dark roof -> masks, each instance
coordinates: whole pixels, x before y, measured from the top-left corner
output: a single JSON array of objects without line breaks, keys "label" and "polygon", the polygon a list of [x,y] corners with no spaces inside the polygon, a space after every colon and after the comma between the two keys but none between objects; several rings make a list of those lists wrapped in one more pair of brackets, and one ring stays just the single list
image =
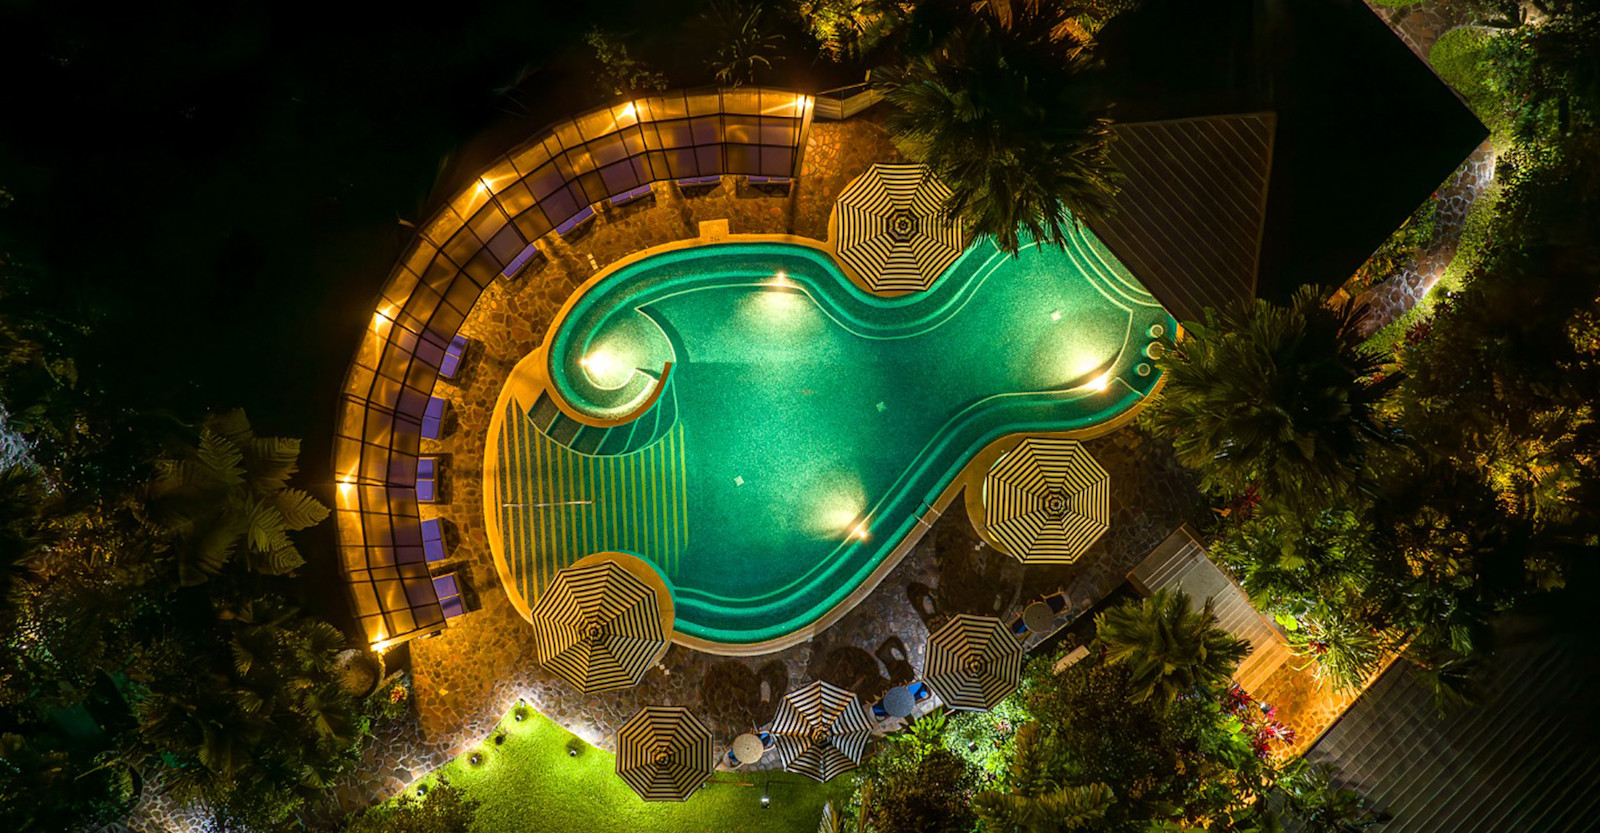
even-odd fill
[{"label": "dark roof", "polygon": [[1385,673],[1309,751],[1308,759],[1334,764],[1340,780],[1366,795],[1371,806],[1394,817],[1379,829],[1391,833],[1473,833],[1537,831],[1544,833],[1593,830],[1600,815],[1600,766],[1595,765],[1600,724],[1593,722],[1593,699],[1600,676],[1593,640],[1586,638],[1542,639],[1504,648],[1483,687],[1488,696],[1479,706],[1440,718],[1429,692],[1413,678],[1403,661]]},{"label": "dark roof", "polygon": [[1113,216],[1090,223],[1094,231],[1152,294],[1177,318],[1184,321],[1198,319],[1206,307],[1230,305],[1254,297],[1273,153],[1275,118],[1272,113],[1254,113],[1123,124],[1117,126],[1110,156],[1124,178]]},{"label": "dark roof", "polygon": [[[1488,133],[1456,95],[1361,0],[1145,0],[1137,10],[1120,15],[1100,33],[1098,53],[1106,67],[1097,83],[1114,119],[1125,124],[1217,115],[1270,112],[1276,114],[1269,193],[1255,285],[1256,295],[1282,301],[1304,282],[1331,287],[1343,282],[1481,143]],[[1168,296],[1156,287],[1163,278],[1144,275],[1130,263],[1135,275],[1165,303]],[[1170,308],[1182,319],[1188,311]]]}]

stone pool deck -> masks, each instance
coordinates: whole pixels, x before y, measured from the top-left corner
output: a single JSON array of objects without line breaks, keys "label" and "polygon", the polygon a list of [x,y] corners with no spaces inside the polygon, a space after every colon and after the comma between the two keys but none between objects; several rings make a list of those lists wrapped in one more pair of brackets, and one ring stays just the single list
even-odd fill
[{"label": "stone pool deck", "polygon": [[603,213],[589,232],[574,240],[546,240],[547,262],[484,293],[462,331],[476,343],[459,378],[436,391],[450,402],[445,437],[423,449],[448,456],[447,502],[431,508],[446,524],[450,558],[480,606],[436,637],[409,642],[417,719],[388,729],[371,750],[361,774],[340,789],[340,805],[354,806],[390,793],[481,741],[515,702],[524,700],[589,741],[608,747],[615,729],[646,703],[688,706],[713,730],[718,748],[725,750],[735,736],[767,723],[785,691],[810,679],[823,678],[874,699],[886,688],[919,677],[925,638],[950,615],[970,612],[1011,617],[1037,597],[1064,588],[1074,600],[1094,601],[1110,593],[1133,565],[1170,531],[1203,511],[1183,471],[1134,430],[1122,430],[1086,444],[1111,476],[1112,530],[1074,566],[1026,566],[988,547],[975,534],[958,499],[868,597],[814,640],[755,658],[712,655],[674,646],[636,688],[588,696],[541,668],[534,658],[532,629],[501,591],[483,523],[480,462],[494,403],[512,366],[541,343],[554,314],[577,286],[613,261],[647,247],[698,236],[700,221],[727,219],[731,233],[795,234],[825,240],[830,210],[838,193],[872,163],[898,159],[879,122],[870,115],[845,122],[817,122],[811,130],[803,171],[788,194],[763,192],[729,178],[709,193],[689,197],[669,185],[644,204]]}]

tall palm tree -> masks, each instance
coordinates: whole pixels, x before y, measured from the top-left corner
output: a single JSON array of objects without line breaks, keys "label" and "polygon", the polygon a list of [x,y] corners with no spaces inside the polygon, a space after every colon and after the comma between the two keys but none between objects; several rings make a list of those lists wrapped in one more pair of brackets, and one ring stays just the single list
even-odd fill
[{"label": "tall palm tree", "polygon": [[1329,507],[1349,488],[1367,483],[1368,453],[1376,446],[1393,444],[1399,437],[1381,418],[1380,407],[1399,381],[1397,374],[1384,377],[1381,357],[1364,349],[1351,305],[1326,306],[1314,286],[1300,289],[1285,307],[1261,299],[1225,311],[1207,310],[1204,322],[1185,323],[1190,336],[1162,358],[1166,384],[1154,416],[1156,430],[1172,437],[1179,462],[1200,474],[1203,489],[1233,499],[1254,491],[1262,501],[1295,510],[1312,511]]},{"label": "tall palm tree", "polygon": [[1094,64],[1089,52],[1090,36],[1077,21],[1082,10],[1073,5],[1041,2],[968,4],[935,2],[920,7],[914,15],[905,64],[882,72],[881,89],[892,108],[887,124],[893,143],[906,158],[929,166],[953,192],[944,210],[964,220],[970,232],[990,236],[1003,251],[1018,252],[1024,233],[1035,241],[1065,245],[1072,222],[1110,212],[1115,178],[1109,158],[1110,122],[1082,81]]},{"label": "tall palm tree", "polygon": [[1128,665],[1139,702],[1155,697],[1168,705],[1181,695],[1198,690],[1219,691],[1228,685],[1232,672],[1249,651],[1250,644],[1219,628],[1212,602],[1208,599],[1199,611],[1192,611],[1189,598],[1185,592],[1164,590],[1138,601],[1130,601],[1096,615],[1097,637],[1106,648],[1108,660]]},{"label": "tall palm tree", "polygon": [[1031,722],[1019,727],[1014,743],[1014,754],[1007,791],[992,790],[979,793],[973,800],[973,806],[986,829],[995,833],[1064,833],[1085,828],[1103,817],[1113,804],[1115,797],[1111,789],[1102,783],[1064,787],[1048,775],[1057,752],[1039,723]]}]

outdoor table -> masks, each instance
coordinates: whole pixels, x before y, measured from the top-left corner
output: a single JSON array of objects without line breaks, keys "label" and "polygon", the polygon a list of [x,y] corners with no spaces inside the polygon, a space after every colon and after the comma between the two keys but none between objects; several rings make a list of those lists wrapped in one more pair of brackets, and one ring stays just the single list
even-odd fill
[{"label": "outdoor table", "polygon": [[760,760],[764,752],[764,747],[758,736],[747,733],[737,737],[732,744],[733,757],[741,764],[754,764]]},{"label": "outdoor table", "polygon": [[915,700],[909,687],[905,686],[899,686],[890,689],[886,694],[882,702],[885,710],[890,716],[902,718],[909,718],[914,711]]},{"label": "outdoor table", "polygon": [[1041,635],[1046,635],[1053,625],[1055,613],[1047,602],[1037,601],[1028,605],[1023,612],[1023,620],[1028,629]]}]

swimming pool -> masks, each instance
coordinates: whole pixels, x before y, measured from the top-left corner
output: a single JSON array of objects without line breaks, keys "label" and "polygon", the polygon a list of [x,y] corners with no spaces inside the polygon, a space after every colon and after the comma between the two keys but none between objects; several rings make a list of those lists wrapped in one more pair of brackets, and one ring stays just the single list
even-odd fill
[{"label": "swimming pool", "polygon": [[890,299],[872,295],[852,284],[823,249],[787,242],[739,242],[698,245],[643,257],[596,280],[571,299],[541,349],[520,362],[500,397],[486,449],[485,499],[490,538],[506,587],[524,614],[553,572],[595,551],[632,553],[653,564],[673,591],[678,636],[701,647],[777,647],[821,622],[882,570],[976,452],[1007,433],[1084,430],[1130,412],[1155,387],[1159,374],[1148,357],[1149,345],[1174,332],[1175,322],[1085,228],[1063,249],[1030,246],[1011,259],[985,239],[970,247],[928,291]]}]

